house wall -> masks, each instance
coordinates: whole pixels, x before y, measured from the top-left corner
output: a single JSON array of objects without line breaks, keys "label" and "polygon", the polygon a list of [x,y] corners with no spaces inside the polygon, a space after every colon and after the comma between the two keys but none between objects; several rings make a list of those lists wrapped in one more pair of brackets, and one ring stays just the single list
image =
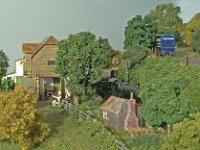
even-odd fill
[{"label": "house wall", "polygon": [[58,76],[55,72],[55,64],[53,65],[48,64],[48,61],[54,61],[55,63],[56,56],[57,54],[56,53],[58,49],[58,46],[56,45],[44,45],[40,50],[39,52],[35,54],[35,55],[32,59],[32,73],[35,74],[39,74],[41,76],[56,76],[54,77]]},{"label": "house wall", "polygon": [[23,60],[24,59],[19,59],[21,60],[17,60],[16,63],[16,74],[14,75],[19,76],[23,76],[24,71],[23,68],[24,70],[23,63],[24,65]]},{"label": "house wall", "polygon": [[28,89],[31,90],[29,89],[33,90],[34,88],[34,79],[33,78],[23,77],[22,80],[23,87],[26,89]]},{"label": "house wall", "polygon": [[24,54],[24,70],[25,72],[33,70],[32,69],[32,64],[31,57],[34,55],[32,54]]}]

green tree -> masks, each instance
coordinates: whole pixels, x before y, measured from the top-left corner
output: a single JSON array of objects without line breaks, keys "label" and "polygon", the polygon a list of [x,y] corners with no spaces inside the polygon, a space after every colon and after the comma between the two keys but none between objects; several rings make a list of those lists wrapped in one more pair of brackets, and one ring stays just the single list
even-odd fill
[{"label": "green tree", "polygon": [[128,70],[128,74],[126,74],[127,69],[129,70],[133,69],[134,65],[135,67],[137,63],[138,64],[148,56],[148,49],[145,47],[141,45],[136,44],[136,45],[128,47],[123,53],[122,59],[123,58],[118,68],[118,79],[122,81],[126,81],[129,82],[132,78],[129,71]]},{"label": "green tree", "polygon": [[182,42],[182,38],[180,33],[179,30],[182,26],[183,25],[183,21],[182,20],[180,16],[179,18],[179,15],[181,11],[180,7],[176,6],[175,6],[171,3],[167,3],[169,4],[163,4],[157,5],[155,9],[151,10],[149,14],[146,15],[150,18],[152,24],[156,27],[158,36],[160,34],[167,33],[171,33],[176,35],[176,40],[178,45],[180,45]]},{"label": "green tree", "polygon": [[122,60],[122,55],[120,51],[118,50],[114,50],[113,52],[112,50],[111,57],[111,61],[108,65],[107,67],[110,68],[114,67],[118,67],[120,64]]},{"label": "green tree", "polygon": [[200,52],[200,41],[199,43],[200,39],[200,24],[195,30],[195,31],[192,36],[192,48],[197,51]]},{"label": "green tree", "polygon": [[198,14],[195,14],[195,16],[193,16],[191,20],[187,23],[183,25],[180,29],[181,34],[183,34],[183,38],[187,44],[187,45],[191,46],[192,42],[192,35],[196,28],[196,27],[200,25],[200,13],[196,13]]},{"label": "green tree", "polygon": [[15,85],[14,81],[10,79],[6,79],[2,80],[1,86],[1,90],[5,91],[9,91],[14,89]]},{"label": "green tree", "polygon": [[68,79],[67,81],[67,85],[69,89],[69,90],[73,95],[84,96],[82,97],[89,96],[90,96],[91,92],[91,88],[92,84],[99,80],[101,76],[101,72],[104,67],[110,63],[112,50],[111,46],[109,44],[107,39],[103,39],[103,38],[96,39],[95,35],[89,32],[81,32],[70,36],[66,39],[59,42],[59,50],[57,54],[56,65],[57,70],[64,78]]},{"label": "green tree", "polygon": [[28,150],[30,146],[30,145],[43,141],[43,140],[47,135],[50,130],[47,124],[43,123],[40,116],[37,113],[34,107],[34,105],[37,101],[36,96],[33,92],[27,91],[22,88],[17,87],[14,91],[8,92],[1,92],[0,95],[0,137],[2,138],[11,140],[20,144],[22,148],[22,150]]},{"label": "green tree", "polygon": [[131,46],[127,48],[123,54],[123,59],[126,60],[130,61],[129,68],[133,68],[136,64],[140,63],[141,61],[147,57],[148,53],[148,49],[141,45],[133,45],[135,46]]},{"label": "green tree", "polygon": [[163,58],[157,57],[155,58],[149,58],[145,59],[142,63],[133,68],[130,72],[130,76],[132,80],[131,83],[138,81],[140,85],[139,97],[141,97],[143,104],[141,108],[143,116],[149,125],[154,126],[164,126],[167,124],[171,125],[180,121],[181,121],[191,113],[196,111],[200,107],[198,98],[199,99],[200,95],[198,91],[199,91],[199,87],[200,79],[200,73],[199,75],[200,69],[197,67],[191,66],[187,66],[176,59],[171,57],[165,57]]},{"label": "green tree", "polygon": [[176,6],[175,6],[171,3],[167,3],[169,4],[163,4],[157,5],[155,9],[151,10],[149,14],[146,15],[150,18],[150,19],[152,23],[157,29],[157,31],[159,34],[164,33],[177,33],[179,28],[182,26],[183,22],[179,15],[181,11],[180,7]]},{"label": "green tree", "polygon": [[[195,108],[192,105],[189,99],[186,98],[181,95],[181,90],[185,89],[185,84],[182,83],[186,82],[180,78],[173,77],[169,77],[166,79],[162,79],[158,82],[156,82],[144,91],[141,95],[147,100],[143,102],[142,113],[143,115],[148,124],[152,126],[164,126],[164,128],[167,124],[172,125],[178,122],[183,120],[184,118],[189,116],[190,113],[195,112]],[[149,93],[144,93],[144,92],[148,92]]]},{"label": "green tree", "polygon": [[1,79],[6,75],[7,71],[7,69],[9,66],[8,62],[9,60],[5,53],[4,54],[3,50],[0,50],[0,89],[1,87]]},{"label": "green tree", "polygon": [[125,76],[126,68],[126,61],[122,59],[122,60],[118,68],[118,79],[122,81],[125,81],[126,79],[126,74]]},{"label": "green tree", "polygon": [[194,114],[190,115],[190,117],[185,119],[181,122],[174,125],[173,128],[171,136],[169,138],[165,144],[164,143],[163,149],[170,150],[180,150],[178,149],[185,150],[183,149],[199,150],[200,148],[200,113],[196,113],[198,114]]},{"label": "green tree", "polygon": [[136,44],[141,45],[142,45],[149,48],[152,47],[153,47],[154,41],[155,41],[156,31],[155,27],[150,23],[150,18],[149,20],[148,16],[143,19],[141,15],[137,15],[137,16],[128,21],[127,26],[125,28],[125,33],[124,31],[125,36],[124,47],[126,49],[129,47],[136,45]]}]

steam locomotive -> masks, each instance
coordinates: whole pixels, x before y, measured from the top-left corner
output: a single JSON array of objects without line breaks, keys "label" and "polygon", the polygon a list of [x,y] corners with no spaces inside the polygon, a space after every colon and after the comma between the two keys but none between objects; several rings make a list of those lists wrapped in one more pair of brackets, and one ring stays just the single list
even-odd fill
[{"label": "steam locomotive", "polygon": [[127,99],[131,98],[130,97],[130,93],[133,92],[134,96],[135,100],[136,98],[136,103],[141,104],[141,98],[138,97],[139,90],[140,86],[139,83],[137,83],[133,85],[127,84],[126,82],[122,82],[118,81],[117,76],[117,72],[116,70],[108,69],[106,70],[104,70],[102,76],[101,80],[95,84],[95,86],[97,93],[106,99],[110,96],[115,96]]}]

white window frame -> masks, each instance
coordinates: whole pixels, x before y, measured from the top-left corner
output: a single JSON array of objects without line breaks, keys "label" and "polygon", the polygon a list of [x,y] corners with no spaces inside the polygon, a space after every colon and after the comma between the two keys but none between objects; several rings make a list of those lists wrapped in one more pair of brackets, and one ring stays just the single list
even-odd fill
[{"label": "white window frame", "polygon": [[108,112],[107,111],[103,111],[103,118],[105,119],[109,119],[108,116]]}]

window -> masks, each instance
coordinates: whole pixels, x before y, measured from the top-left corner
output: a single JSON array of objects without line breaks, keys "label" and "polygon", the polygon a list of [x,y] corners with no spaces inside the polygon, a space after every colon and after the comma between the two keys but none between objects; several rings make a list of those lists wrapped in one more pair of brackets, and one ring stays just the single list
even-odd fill
[{"label": "window", "polygon": [[53,60],[48,60],[48,66],[50,66],[55,65],[55,61]]},{"label": "window", "polygon": [[108,116],[108,112],[104,111],[103,112],[103,118],[108,119],[109,119]]}]

